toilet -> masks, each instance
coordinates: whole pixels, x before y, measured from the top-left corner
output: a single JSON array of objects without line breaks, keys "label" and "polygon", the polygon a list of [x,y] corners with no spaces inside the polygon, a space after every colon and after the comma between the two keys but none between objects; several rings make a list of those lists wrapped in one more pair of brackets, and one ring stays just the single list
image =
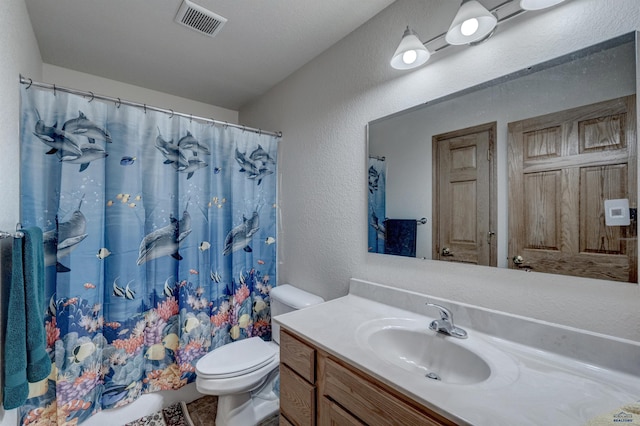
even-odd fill
[{"label": "toilet", "polygon": [[[245,426],[254,425],[277,412],[279,408],[279,392],[273,390],[279,375],[279,325],[272,323],[272,342],[265,342],[259,337],[246,338],[217,348],[201,358],[196,364],[196,388],[201,394],[218,395],[218,403],[216,419],[216,426]],[[287,284],[274,287],[270,292],[271,317],[324,302],[322,298]]]}]

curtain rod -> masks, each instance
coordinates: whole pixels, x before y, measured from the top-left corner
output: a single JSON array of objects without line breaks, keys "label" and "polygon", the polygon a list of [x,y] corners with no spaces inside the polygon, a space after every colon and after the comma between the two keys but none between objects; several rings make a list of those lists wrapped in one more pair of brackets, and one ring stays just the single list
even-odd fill
[{"label": "curtain rod", "polygon": [[27,84],[27,89],[33,86],[45,89],[53,90],[54,92],[59,91],[92,98],[88,102],[97,99],[114,102],[118,107],[123,104],[147,110],[155,111],[167,114],[173,117],[174,115],[202,122],[216,124],[221,126],[238,128],[244,131],[250,131],[255,133],[273,136],[280,138],[282,137],[282,132],[264,131],[264,130],[217,120],[210,118],[202,117],[184,113],[176,112],[170,109],[166,109],[152,106],[145,104],[97,94],[90,91],[84,91],[67,87],[57,86],[53,84],[39,82],[35,82],[30,78],[26,78],[20,75],[20,84]]}]

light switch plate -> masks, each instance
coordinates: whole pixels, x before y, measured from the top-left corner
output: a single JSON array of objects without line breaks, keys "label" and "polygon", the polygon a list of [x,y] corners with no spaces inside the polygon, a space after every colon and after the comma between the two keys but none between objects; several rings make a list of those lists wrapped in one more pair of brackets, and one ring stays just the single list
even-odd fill
[{"label": "light switch plate", "polygon": [[607,226],[626,226],[630,225],[630,215],[628,199],[613,199],[613,200],[604,200],[605,218],[605,222]]}]

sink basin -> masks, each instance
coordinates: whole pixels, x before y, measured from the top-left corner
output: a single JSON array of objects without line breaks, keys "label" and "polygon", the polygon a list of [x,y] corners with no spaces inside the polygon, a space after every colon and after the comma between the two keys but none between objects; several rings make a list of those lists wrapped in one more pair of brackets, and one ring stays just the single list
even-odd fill
[{"label": "sink basin", "polygon": [[368,337],[367,342],[376,355],[384,360],[410,372],[424,376],[428,379],[437,380],[452,384],[473,384],[487,380],[491,374],[491,368],[479,355],[455,343],[453,338],[436,334],[425,329],[424,331],[395,326],[390,326],[373,332]]},{"label": "sink basin", "polygon": [[355,338],[359,346],[374,358],[385,362],[387,372],[392,368],[396,368],[394,375],[398,380],[409,381],[419,380],[428,383],[440,385],[482,385],[482,389],[508,384],[518,377],[518,368],[511,358],[477,333],[471,333],[467,340],[444,335],[428,329],[430,319],[426,317],[414,318],[383,318],[365,322],[358,327]]}]

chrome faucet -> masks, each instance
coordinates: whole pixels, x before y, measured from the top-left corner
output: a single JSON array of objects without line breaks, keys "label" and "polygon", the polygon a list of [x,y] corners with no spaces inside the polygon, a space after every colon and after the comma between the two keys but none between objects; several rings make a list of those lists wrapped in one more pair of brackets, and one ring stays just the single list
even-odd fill
[{"label": "chrome faucet", "polygon": [[427,306],[431,306],[437,308],[440,314],[440,320],[434,320],[429,324],[429,329],[433,330],[439,333],[454,337],[463,339],[468,337],[467,332],[463,329],[455,326],[453,320],[453,316],[451,312],[446,308],[440,305],[435,304],[431,303],[426,303]]}]

